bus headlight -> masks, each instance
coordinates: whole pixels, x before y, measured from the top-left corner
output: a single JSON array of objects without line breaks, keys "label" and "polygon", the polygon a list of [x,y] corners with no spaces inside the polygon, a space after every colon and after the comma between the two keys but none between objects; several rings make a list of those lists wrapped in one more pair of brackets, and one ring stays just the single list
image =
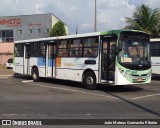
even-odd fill
[{"label": "bus headlight", "polygon": [[119,69],[120,73],[125,76],[130,77],[131,77],[131,74],[126,72],[122,69]]},{"label": "bus headlight", "polygon": [[128,77],[131,77],[131,74],[128,74]]},{"label": "bus headlight", "polygon": [[150,73],[146,76],[150,77],[151,75],[151,73]]},{"label": "bus headlight", "polygon": [[124,71],[123,69],[119,69],[120,73],[122,73],[123,75]]}]

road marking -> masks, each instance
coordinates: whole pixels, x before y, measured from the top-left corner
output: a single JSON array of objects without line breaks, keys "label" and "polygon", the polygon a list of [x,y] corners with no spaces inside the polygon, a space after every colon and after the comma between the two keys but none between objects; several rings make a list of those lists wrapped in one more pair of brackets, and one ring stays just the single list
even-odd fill
[{"label": "road marking", "polygon": [[93,95],[97,96],[110,98],[117,99],[119,98],[117,98],[112,96],[108,96],[100,94],[87,92],[86,91],[82,91],[70,89],[57,87],[48,86],[39,84],[32,84],[34,83],[30,84],[30,85],[34,85],[42,87],[55,89],[68,91],[73,92],[81,93],[86,94]]},{"label": "road marking", "polygon": [[139,97],[131,98],[132,100],[145,98],[147,97],[151,97],[160,95],[160,94],[155,94],[151,95],[148,95]]},{"label": "road marking", "polygon": [[[20,118],[25,117],[27,118],[28,116],[31,117],[31,116],[36,117],[40,117],[47,116],[48,118],[48,115],[46,114],[0,114],[0,116],[5,118],[6,117],[22,117]],[[109,114],[89,114],[83,113],[85,114],[81,113],[78,113],[74,114],[76,113],[70,114],[66,114],[68,113],[64,114],[58,113],[60,114],[54,114],[54,116],[59,116],[57,117],[61,116],[65,117],[63,116],[78,116],[76,117],[83,116],[89,116],[87,117],[92,116],[108,116]],[[112,115],[112,114],[109,115],[113,116]]]},{"label": "road marking", "polygon": [[0,75],[0,77],[9,77],[13,75],[11,75]]},{"label": "road marking", "polygon": [[12,75],[0,75],[0,79],[6,79],[10,77]]},{"label": "road marking", "polygon": [[1,77],[0,75],[0,79],[7,79],[9,77]]},{"label": "road marking", "polygon": [[160,91],[159,89],[150,89],[156,91]]},{"label": "road marking", "polygon": [[34,81],[32,80],[26,80],[21,82],[25,83],[29,83]]}]

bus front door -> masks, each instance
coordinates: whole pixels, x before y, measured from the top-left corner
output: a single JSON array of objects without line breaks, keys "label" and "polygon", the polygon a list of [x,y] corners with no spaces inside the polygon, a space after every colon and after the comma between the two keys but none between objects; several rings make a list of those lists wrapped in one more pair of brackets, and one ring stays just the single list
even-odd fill
[{"label": "bus front door", "polygon": [[103,38],[102,41],[102,45],[101,60],[101,82],[106,82],[112,84],[114,84],[115,76],[115,67],[116,51],[116,40],[113,38]]},{"label": "bus front door", "polygon": [[24,54],[25,52],[24,61],[24,74],[30,74],[30,57],[31,49],[30,44],[26,44],[25,46],[25,50]]},{"label": "bus front door", "polygon": [[49,53],[45,55],[47,55],[46,58],[47,58],[46,61],[46,77],[55,77],[55,59],[56,51],[56,47],[54,43],[49,43],[47,47],[47,53]]}]

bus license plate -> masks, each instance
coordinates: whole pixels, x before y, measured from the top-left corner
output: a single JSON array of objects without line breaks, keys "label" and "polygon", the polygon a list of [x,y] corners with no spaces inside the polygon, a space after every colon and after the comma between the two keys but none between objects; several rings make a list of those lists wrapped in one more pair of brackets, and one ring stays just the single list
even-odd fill
[{"label": "bus license plate", "polygon": [[137,81],[138,82],[143,82],[143,79],[142,78],[138,78]]}]

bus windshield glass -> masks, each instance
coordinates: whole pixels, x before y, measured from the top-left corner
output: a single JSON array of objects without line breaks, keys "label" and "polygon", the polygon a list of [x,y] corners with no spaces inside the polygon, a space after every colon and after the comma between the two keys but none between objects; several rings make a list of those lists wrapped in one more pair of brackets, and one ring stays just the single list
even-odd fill
[{"label": "bus windshield glass", "polygon": [[142,69],[146,68],[146,69],[150,68],[150,61],[149,46],[149,42],[147,40],[129,39],[124,39],[120,41],[121,45],[121,50],[118,55],[118,61],[124,66],[130,69]]}]

